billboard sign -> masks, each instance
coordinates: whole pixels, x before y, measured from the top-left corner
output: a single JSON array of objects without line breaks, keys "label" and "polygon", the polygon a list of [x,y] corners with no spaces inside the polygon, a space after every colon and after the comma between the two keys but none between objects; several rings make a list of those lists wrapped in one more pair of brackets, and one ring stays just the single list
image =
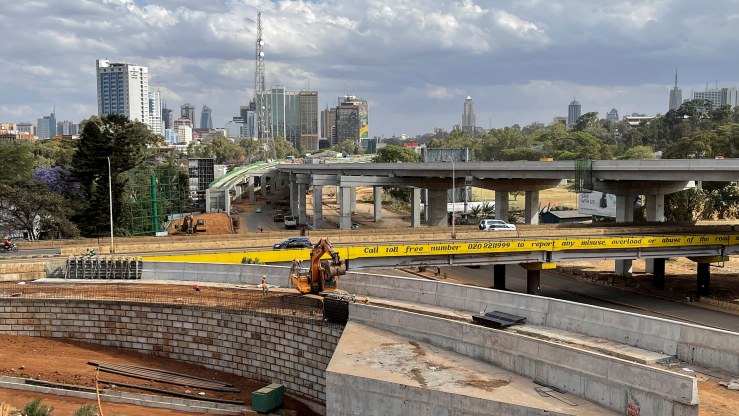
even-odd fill
[{"label": "billboard sign", "polygon": [[579,193],[578,204],[578,213],[585,214],[616,218],[616,195],[595,191]]}]

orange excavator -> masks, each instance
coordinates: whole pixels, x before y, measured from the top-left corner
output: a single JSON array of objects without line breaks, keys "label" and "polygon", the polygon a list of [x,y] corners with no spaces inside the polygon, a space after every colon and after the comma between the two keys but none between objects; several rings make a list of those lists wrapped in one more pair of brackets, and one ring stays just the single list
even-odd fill
[{"label": "orange excavator", "polygon": [[[346,274],[346,264],[340,257],[328,240],[322,238],[311,248],[309,268],[302,268],[295,264],[291,270],[291,280],[295,288],[302,294],[326,294],[326,292],[334,292],[338,290],[338,276]],[[320,259],[326,254],[330,254],[330,259]]]}]

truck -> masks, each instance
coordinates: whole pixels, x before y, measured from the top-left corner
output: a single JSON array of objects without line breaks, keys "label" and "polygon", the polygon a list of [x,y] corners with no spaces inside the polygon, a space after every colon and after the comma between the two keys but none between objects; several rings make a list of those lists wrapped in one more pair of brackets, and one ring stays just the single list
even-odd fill
[{"label": "truck", "polygon": [[287,229],[295,229],[297,226],[297,220],[293,215],[289,215],[284,217],[284,222],[286,230]]},{"label": "truck", "polygon": [[[290,273],[290,277],[293,285],[300,293],[326,296],[334,293],[339,294],[338,285],[339,276],[346,274],[346,263],[341,258],[327,239],[322,238],[313,245],[310,254],[310,263],[307,268],[303,268],[294,263]],[[328,253],[331,259],[321,260],[321,258]]]},{"label": "truck", "polygon": [[274,214],[273,217],[273,221],[276,222],[283,222],[285,221],[285,217],[283,212],[281,209],[277,209]]}]

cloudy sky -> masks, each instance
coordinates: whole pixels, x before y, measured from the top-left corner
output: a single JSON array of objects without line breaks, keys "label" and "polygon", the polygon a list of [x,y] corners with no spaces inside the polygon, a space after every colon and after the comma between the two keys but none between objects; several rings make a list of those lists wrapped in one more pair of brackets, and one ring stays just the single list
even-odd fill
[{"label": "cloudy sky", "polygon": [[602,118],[614,106],[621,116],[633,113],[665,113],[676,68],[684,99],[708,86],[735,87],[739,79],[735,35],[739,19],[739,0],[471,0],[449,1],[419,0],[315,0],[309,1],[197,0],[0,0],[0,35],[4,41],[0,61],[0,122],[34,121],[56,106],[57,120],[79,121],[97,112],[95,62],[98,57],[150,67],[151,85],[159,88],[169,107],[177,110],[185,101],[194,104],[198,113],[204,104],[212,108],[215,127],[224,126],[254,95],[256,12],[261,11],[264,30],[267,84],[286,86],[288,90],[318,89],[320,108],[336,104],[336,97],[348,93],[367,99],[370,107],[370,136],[415,135],[460,124],[464,98],[472,95],[478,125],[485,128],[553,121],[553,117],[566,115],[568,103],[575,97],[582,103],[582,112],[597,111]]}]

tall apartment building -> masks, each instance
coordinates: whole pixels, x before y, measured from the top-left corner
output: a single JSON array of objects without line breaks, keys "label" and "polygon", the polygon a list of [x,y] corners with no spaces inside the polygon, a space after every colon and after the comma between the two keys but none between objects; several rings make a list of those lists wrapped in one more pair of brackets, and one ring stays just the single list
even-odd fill
[{"label": "tall apartment building", "polygon": [[181,111],[180,118],[185,118],[190,120],[191,124],[190,125],[192,129],[196,128],[195,119],[195,108],[192,104],[188,103],[186,103],[180,106]]},{"label": "tall apartment building", "polygon": [[362,138],[368,139],[368,109],[366,101],[354,96],[347,95],[338,98],[338,104],[336,108],[336,118],[332,145],[340,143],[346,140],[353,140],[358,146],[362,146]]},{"label": "tall apartment building", "polygon": [[29,134],[35,136],[36,136],[37,129],[37,125],[30,122],[20,122],[22,123],[17,123],[17,131],[20,133],[25,134]]},{"label": "tall apartment building", "polygon": [[304,90],[299,92],[299,111],[300,129],[299,133],[300,141],[300,148],[307,151],[311,151],[318,150],[319,146],[318,119],[318,91],[313,90],[311,91]]},{"label": "tall apartment building", "polygon": [[572,127],[577,121],[581,115],[581,105],[578,100],[574,100],[569,104],[568,108],[567,127]]},{"label": "tall apartment building", "polygon": [[56,129],[57,125],[54,111],[49,116],[45,116],[37,120],[37,129],[36,133],[37,137],[44,139],[52,138],[57,135]]},{"label": "tall apartment building", "polygon": [[56,123],[57,127],[56,126],[56,131],[57,135],[62,135],[71,136],[79,134],[79,124],[76,124],[70,121],[64,120],[66,121],[61,121]]},{"label": "tall apartment building", "polygon": [[470,95],[468,95],[464,102],[464,106],[462,118],[462,129],[467,132],[473,134],[475,133],[476,125],[476,118],[473,107],[473,101]]},{"label": "tall apartment building", "polygon": [[321,138],[327,140],[329,145],[330,146],[334,145],[333,140],[336,121],[336,111],[335,107],[329,108],[327,104],[326,109],[321,111]]},{"label": "tall apartment building", "polygon": [[200,125],[199,129],[206,129],[211,130],[213,129],[212,114],[212,110],[210,107],[203,105],[201,112]]},{"label": "tall apartment building", "polygon": [[98,115],[118,114],[126,116],[131,120],[139,121],[148,125],[153,131],[156,127],[152,121],[152,116],[149,89],[149,75],[147,67],[134,65],[126,63],[112,63],[107,59],[96,59]]},{"label": "tall apartment building", "polygon": [[734,87],[729,88],[720,88],[706,89],[705,91],[693,92],[693,100],[698,99],[710,101],[713,109],[719,108],[727,105],[733,108],[739,105],[739,91]]},{"label": "tall apartment building", "polygon": [[173,116],[173,110],[168,108],[166,108],[166,103],[165,106],[162,108],[161,115],[164,130],[171,129],[172,129],[174,119]]},{"label": "tall apartment building", "polygon": [[162,117],[161,94],[160,91],[153,91],[149,93],[148,102],[148,109],[150,116],[150,120],[149,125],[150,129],[154,134],[159,135],[163,135],[164,130],[163,126]]},{"label": "tall apartment building", "polygon": [[616,108],[612,108],[607,114],[606,116],[606,120],[618,121],[619,119],[618,111]]},{"label": "tall apartment building", "polygon": [[679,89],[677,83],[678,79],[677,72],[676,70],[675,77],[675,83],[673,88],[670,92],[669,101],[669,110],[677,110],[682,104],[682,92],[680,88]]}]

